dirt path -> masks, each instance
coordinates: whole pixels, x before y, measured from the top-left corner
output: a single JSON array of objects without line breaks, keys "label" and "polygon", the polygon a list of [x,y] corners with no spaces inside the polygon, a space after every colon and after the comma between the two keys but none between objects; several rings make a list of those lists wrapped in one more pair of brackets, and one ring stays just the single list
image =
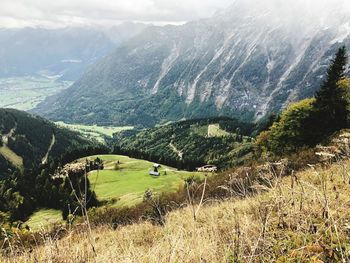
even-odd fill
[{"label": "dirt path", "polygon": [[172,143],[169,144],[169,145],[174,152],[179,156],[180,160],[184,159],[183,158],[183,152],[177,149],[175,145]]},{"label": "dirt path", "polygon": [[3,144],[7,146],[9,138],[11,138],[16,130],[17,126],[17,122],[15,126],[15,127],[12,128],[9,133],[2,136],[2,142],[5,143]]},{"label": "dirt path", "polygon": [[42,164],[46,164],[47,163],[50,152],[55,143],[56,139],[55,140],[55,136],[53,133],[50,145],[46,154],[42,159]]}]

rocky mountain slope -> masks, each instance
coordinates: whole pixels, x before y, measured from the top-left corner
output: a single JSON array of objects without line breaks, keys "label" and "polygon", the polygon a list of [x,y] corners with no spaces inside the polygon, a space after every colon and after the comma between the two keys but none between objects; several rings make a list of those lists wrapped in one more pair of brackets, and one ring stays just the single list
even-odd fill
[{"label": "rocky mountain slope", "polygon": [[318,88],[324,76],[329,60],[339,46],[344,44],[350,48],[350,12],[345,0],[315,2],[270,0],[263,3],[253,1],[238,0],[229,8],[208,19],[188,23],[181,26],[151,27],[120,47],[112,54],[93,66],[71,88],[41,104],[36,111],[52,119],[73,122],[109,124],[137,124],[152,125],[158,122],[186,118],[220,115],[238,116],[244,119],[259,119],[267,113],[279,110],[291,101],[313,95]]}]

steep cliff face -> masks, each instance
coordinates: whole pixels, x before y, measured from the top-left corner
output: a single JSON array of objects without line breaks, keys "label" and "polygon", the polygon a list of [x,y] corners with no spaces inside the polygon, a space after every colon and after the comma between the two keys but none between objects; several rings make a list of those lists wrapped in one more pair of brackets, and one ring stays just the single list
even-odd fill
[{"label": "steep cliff face", "polygon": [[339,46],[344,44],[350,47],[350,14],[348,4],[343,0],[337,0],[331,3],[324,1],[314,2],[270,0],[269,1],[237,0],[231,7],[209,19],[191,22],[181,26],[154,27],[148,28],[118,49],[111,55],[95,65],[78,81],[71,88],[41,104],[36,111],[52,119],[74,122],[110,124],[137,124],[152,125],[158,122],[185,118],[221,115],[238,116],[245,119],[257,119],[272,111],[278,111],[292,101],[313,95],[322,81],[329,61]]}]

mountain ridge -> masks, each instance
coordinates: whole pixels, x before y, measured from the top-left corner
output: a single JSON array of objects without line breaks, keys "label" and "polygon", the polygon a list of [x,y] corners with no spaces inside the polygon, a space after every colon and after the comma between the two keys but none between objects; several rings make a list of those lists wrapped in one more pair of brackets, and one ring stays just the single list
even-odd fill
[{"label": "mountain ridge", "polygon": [[[149,126],[163,122],[222,115],[248,120],[259,119],[269,113],[279,111],[291,102],[314,95],[323,80],[329,60],[341,44],[350,47],[350,20],[343,13],[350,14],[349,10],[330,9],[326,21],[320,20],[318,16],[305,8],[300,10],[301,1],[296,2],[292,14],[288,14],[288,5],[274,9],[269,5],[260,4],[249,10],[249,3],[237,0],[231,7],[211,18],[192,22],[180,26],[150,27],[118,48],[113,53],[90,68],[71,88],[39,105],[35,111],[49,118],[69,122],[92,123],[121,125],[142,123]],[[299,16],[292,16],[300,12]]]}]

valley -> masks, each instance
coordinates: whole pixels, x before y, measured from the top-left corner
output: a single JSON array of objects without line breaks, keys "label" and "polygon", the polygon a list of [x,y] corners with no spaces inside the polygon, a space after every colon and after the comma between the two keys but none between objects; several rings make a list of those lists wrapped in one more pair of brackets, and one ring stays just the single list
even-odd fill
[{"label": "valley", "polygon": [[56,94],[68,88],[73,82],[69,81],[60,81],[58,76],[53,77],[37,76],[29,76],[27,77],[20,77],[4,78],[0,78],[0,108],[13,108],[21,110],[29,110],[35,108],[37,105],[48,97]]},{"label": "valley", "polygon": [[67,124],[63,122],[56,122],[55,124],[61,127],[65,128],[78,132],[84,136],[84,137],[97,140],[101,143],[106,143],[106,139],[110,139],[112,138],[114,133],[125,131],[133,130],[135,128],[132,126],[117,127],[107,126],[87,125],[75,124]]}]

